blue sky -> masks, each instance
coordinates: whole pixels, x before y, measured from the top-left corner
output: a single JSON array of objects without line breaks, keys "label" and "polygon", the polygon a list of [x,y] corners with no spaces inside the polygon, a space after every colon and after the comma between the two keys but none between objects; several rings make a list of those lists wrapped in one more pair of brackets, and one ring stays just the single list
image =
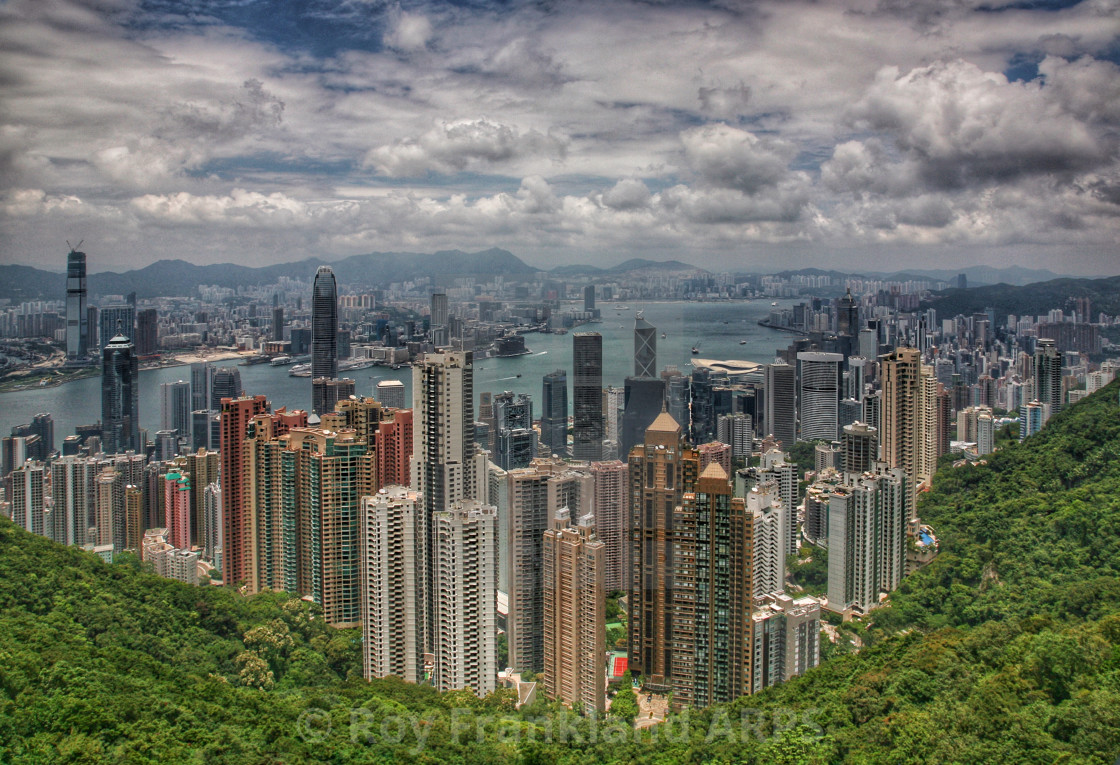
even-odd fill
[{"label": "blue sky", "polygon": [[1120,273],[1120,1],[1047,2],[852,0],[845,2],[388,2],[377,0],[138,2],[131,0],[8,0],[0,15],[0,261],[61,266],[66,239],[85,239],[93,270],[137,267],[162,257],[255,264],[377,251],[506,248],[540,268],[577,262],[616,263],[631,257],[675,258],[719,270],[777,270],[793,266],[881,270],[908,267],[1018,264],[1080,274]]}]

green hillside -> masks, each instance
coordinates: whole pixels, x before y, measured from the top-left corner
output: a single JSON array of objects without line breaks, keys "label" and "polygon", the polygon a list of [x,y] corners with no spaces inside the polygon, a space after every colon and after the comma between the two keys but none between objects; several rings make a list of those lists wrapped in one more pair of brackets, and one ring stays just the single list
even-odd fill
[{"label": "green hillside", "polygon": [[356,632],[326,629],[313,606],[275,594],[243,599],[223,590],[188,587],[62,547],[0,521],[0,763],[300,763],[309,762],[630,763],[1052,763],[1113,765],[1120,751],[1120,386],[1117,382],[1056,417],[1039,435],[990,457],[988,464],[942,471],[920,509],[938,534],[944,551],[934,563],[916,575],[860,631],[867,646],[857,654],[838,657],[797,680],[732,704],[678,716],[672,725],[637,734],[623,721],[590,722],[545,701],[515,713],[505,691],[480,702],[468,693],[445,694],[391,680],[362,682]]}]

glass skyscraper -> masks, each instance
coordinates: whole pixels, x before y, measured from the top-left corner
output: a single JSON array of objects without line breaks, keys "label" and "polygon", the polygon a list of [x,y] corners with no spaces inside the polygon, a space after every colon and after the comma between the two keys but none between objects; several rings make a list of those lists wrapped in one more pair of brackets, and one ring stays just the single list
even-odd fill
[{"label": "glass skyscraper", "polygon": [[88,350],[89,333],[88,316],[86,301],[87,288],[86,265],[86,254],[72,249],[68,254],[67,271],[66,329],[67,357],[76,358],[85,356]]},{"label": "glass skyscraper", "polygon": [[104,347],[102,353],[102,450],[108,454],[122,453],[130,450],[140,451],[142,446],[139,442],[138,396],[139,388],[138,361],[132,341],[123,335],[115,335]]},{"label": "glass skyscraper", "polygon": [[601,459],[603,434],[602,375],[603,369],[602,336],[594,331],[573,334],[573,401],[574,411],[573,434],[573,458],[592,461]]},{"label": "glass skyscraper", "polygon": [[[312,302],[312,329],[311,346],[312,380],[314,385],[320,380],[332,380],[338,377],[338,338],[337,287],[333,270],[328,266],[319,266],[314,280]],[[314,403],[319,398],[313,394],[313,412],[319,415],[323,413]]]}]

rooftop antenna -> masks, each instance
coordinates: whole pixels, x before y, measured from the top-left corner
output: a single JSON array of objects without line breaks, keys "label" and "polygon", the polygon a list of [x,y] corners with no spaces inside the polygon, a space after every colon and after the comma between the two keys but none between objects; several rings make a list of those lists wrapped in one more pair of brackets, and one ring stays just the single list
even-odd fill
[{"label": "rooftop antenna", "polygon": [[67,244],[69,248],[70,246],[70,251],[73,252],[77,251],[77,248],[81,246],[84,241],[84,239],[79,241],[79,243],[75,246],[71,246],[68,240],[67,239]]}]

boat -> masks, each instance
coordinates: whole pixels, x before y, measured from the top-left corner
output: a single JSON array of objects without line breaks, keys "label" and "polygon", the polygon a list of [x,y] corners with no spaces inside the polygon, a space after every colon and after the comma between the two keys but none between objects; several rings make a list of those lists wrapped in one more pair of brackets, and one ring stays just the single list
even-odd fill
[{"label": "boat", "polygon": [[661,338],[664,339],[667,337],[666,333],[664,332],[661,333]]},{"label": "boat", "polygon": [[745,339],[741,339],[739,342],[740,345],[745,345],[747,342],[747,340]]},{"label": "boat", "polygon": [[699,354],[699,343],[691,348],[691,352],[694,356]]},{"label": "boat", "polygon": [[289,371],[289,376],[300,377],[306,377],[311,375],[311,364],[298,364],[291,367]]},{"label": "boat", "polygon": [[271,366],[281,366],[290,364],[295,363],[291,356],[287,355],[280,355],[273,358],[270,363]]},{"label": "boat", "polygon": [[771,303],[771,306],[774,307],[778,306],[778,303],[775,301]]}]

